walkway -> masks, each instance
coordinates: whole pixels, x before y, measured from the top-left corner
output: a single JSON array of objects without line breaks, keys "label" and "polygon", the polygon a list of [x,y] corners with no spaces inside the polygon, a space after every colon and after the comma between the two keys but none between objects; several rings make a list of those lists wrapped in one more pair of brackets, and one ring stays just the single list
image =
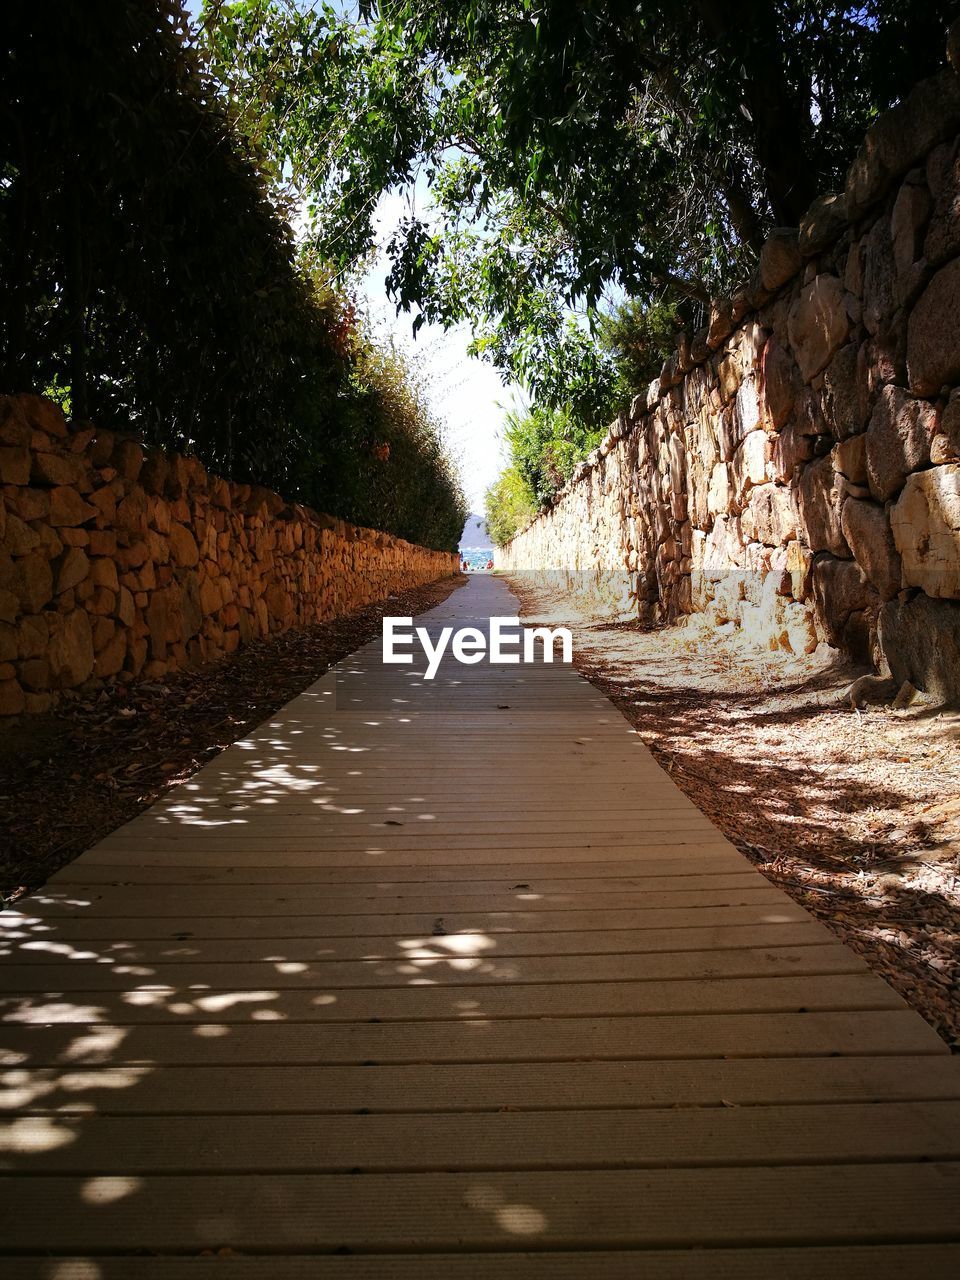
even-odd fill
[{"label": "walkway", "polygon": [[[5,914],[0,1105],[16,1113],[1,1144],[0,1228],[3,1276],[72,1280],[652,1280],[944,1277],[959,1273],[960,1211],[960,1068],[933,1031],[831,934],[756,872],[674,786],[612,706],[568,667],[445,666],[431,685],[407,668],[381,666],[379,641],[358,653],[152,809],[81,857],[36,895]],[[517,611],[502,581],[476,577],[428,616],[432,631]]]}]

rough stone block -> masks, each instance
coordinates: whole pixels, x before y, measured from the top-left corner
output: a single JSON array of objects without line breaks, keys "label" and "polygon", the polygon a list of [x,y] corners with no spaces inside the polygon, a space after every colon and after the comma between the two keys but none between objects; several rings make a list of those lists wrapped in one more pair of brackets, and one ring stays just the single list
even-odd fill
[{"label": "rough stone block", "polygon": [[23,612],[29,614],[39,613],[50,601],[53,595],[53,576],[49,558],[42,551],[35,551],[16,561],[16,576],[14,590]]},{"label": "rough stone block", "polygon": [[849,557],[850,551],[842,531],[841,510],[846,494],[843,478],[835,471],[832,457],[828,455],[810,463],[802,469],[798,490],[798,503],[801,529],[807,546],[814,552],[828,552],[837,557]]},{"label": "rough stone block", "polygon": [[101,649],[97,653],[94,661],[93,674],[99,679],[108,679],[119,673],[123,668],[127,652],[127,637],[124,631],[118,629]]},{"label": "rough stone block", "polygon": [[783,547],[796,536],[796,513],[791,493],[788,488],[766,482],[751,490],[748,502],[742,514],[741,521],[745,536],[770,547]]},{"label": "rough stone block", "polygon": [[837,352],[824,371],[821,404],[824,421],[835,439],[842,440],[862,430],[868,419],[867,401],[864,371],[861,367],[858,344],[850,342]]},{"label": "rough stone block", "polygon": [[731,467],[734,485],[735,501],[738,507],[742,507],[750,490],[755,486],[763,484],[767,480],[766,457],[768,438],[763,430],[755,430],[746,435],[736,450]]},{"label": "rough stone block", "polygon": [[931,201],[927,187],[907,181],[901,188],[893,207],[890,224],[895,275],[895,302],[899,307],[912,303],[926,280],[927,264],[923,259],[923,233],[930,215]]},{"label": "rough stone block", "polygon": [[87,478],[87,469],[82,458],[72,454],[36,452],[32,455],[31,473],[30,478],[35,484],[51,486],[65,485],[70,486],[82,486]]},{"label": "rough stone block", "polygon": [[862,305],[863,322],[868,332],[873,335],[886,331],[898,303],[897,274],[891,228],[891,219],[888,215],[879,218],[865,239]]},{"label": "rough stone block", "polygon": [[90,568],[90,562],[84,551],[78,547],[69,547],[64,553],[55,566],[56,578],[55,590],[57,594],[68,590],[79,585],[88,575]]},{"label": "rough stone block", "polygon": [[799,251],[804,256],[813,256],[826,250],[841,236],[848,222],[845,196],[841,193],[827,193],[815,199],[801,220],[799,232]]},{"label": "rough stone block", "polygon": [[0,716],[12,716],[21,714],[25,709],[25,699],[23,689],[15,679],[0,680]]},{"label": "rough stone block", "polygon": [[121,437],[116,439],[110,458],[110,463],[121,478],[129,484],[136,482],[144,462],[144,450],[141,444],[137,441],[128,437]]},{"label": "rough stone block", "polygon": [[866,450],[867,438],[864,432],[837,443],[832,452],[834,469],[853,485],[865,485],[868,481]]},{"label": "rough stone block", "polygon": [[88,614],[82,609],[76,609],[65,615],[55,615],[51,620],[51,634],[48,657],[52,674],[61,687],[74,687],[88,679],[93,669],[94,656],[91,625]]},{"label": "rough stone block", "polygon": [[721,299],[713,302],[711,306],[708,326],[705,339],[707,350],[715,350],[723,343],[733,330],[734,326],[732,303],[730,299]]},{"label": "rough stone block", "polygon": [[892,600],[883,606],[879,618],[880,647],[894,679],[899,686],[907,681],[940,702],[960,702],[960,603],[933,599],[921,593],[912,598]]},{"label": "rough stone block", "polygon": [[97,513],[95,508],[85,501],[75,489],[67,486],[58,486],[50,490],[49,523],[54,527],[82,525],[93,518]]},{"label": "rough stone block", "polygon": [[808,381],[825,368],[836,352],[846,341],[850,325],[845,303],[843,286],[835,276],[824,274],[818,276],[802,290],[790,309],[788,320],[788,334],[803,378]]},{"label": "rough stone block", "polygon": [[15,398],[21,408],[24,418],[32,428],[59,439],[65,438],[68,433],[63,411],[59,405],[44,397],[32,394],[21,394]]},{"label": "rough stone block", "polygon": [[800,271],[803,262],[798,240],[798,229],[784,227],[772,229],[761,249],[759,264],[760,277],[763,288],[771,292],[776,291]]},{"label": "rough stone block", "polygon": [[813,596],[819,621],[830,644],[853,651],[860,658],[868,656],[865,650],[864,615],[876,616],[882,602],[859,565],[854,560],[840,560],[828,555],[816,556],[812,574]]},{"label": "rough stone block", "polygon": [[945,449],[954,456],[960,458],[960,390],[953,392],[942,414],[940,422],[940,429],[946,441]]},{"label": "rough stone block", "polygon": [[707,501],[709,514],[715,516],[728,513],[732,507],[734,499],[734,493],[730,473],[729,465],[725,463],[718,463],[713,469],[710,480]]},{"label": "rough stone block", "polygon": [[5,550],[12,556],[20,556],[27,555],[41,546],[41,538],[37,531],[17,516],[7,513],[3,542]]},{"label": "rough stone block", "polygon": [[893,497],[902,487],[908,474],[929,464],[931,442],[936,430],[937,416],[933,406],[926,401],[914,399],[899,387],[887,386],[882,388],[868,426],[866,447],[867,469],[870,491],[877,500],[883,502]]},{"label": "rough stone block", "polygon": [[44,691],[50,688],[52,677],[49,663],[45,657],[33,657],[20,663],[19,670],[19,676],[20,682],[26,690],[35,691]]},{"label": "rough stone block", "polygon": [[902,558],[904,585],[919,587],[930,597],[960,599],[960,462],[936,467],[911,475],[907,480],[899,499],[890,511],[893,535]]},{"label": "rough stone block", "polygon": [[855,220],[887,191],[892,182],[924,158],[935,145],[960,127],[960,86],[952,69],[919,83],[898,105],[883,113],[867,132],[864,142],[847,173],[845,192],[848,215]]},{"label": "rough stone block", "polygon": [[919,396],[936,396],[944,386],[960,381],[960,259],[956,259],[936,272],[922,293],[910,316],[907,327],[907,346],[906,357],[910,389]]},{"label": "rough stone block", "polygon": [[181,524],[172,521],[168,536],[170,551],[175,562],[184,567],[191,568],[197,565],[199,561],[199,552],[196,541],[191,531]]},{"label": "rough stone block", "polygon": [[44,655],[49,639],[49,628],[46,613],[41,615],[22,617],[16,625],[0,624],[0,653],[3,661],[12,661]]},{"label": "rough stone block", "polygon": [[882,599],[887,600],[897,595],[902,587],[900,556],[895,545],[889,518],[884,508],[875,503],[848,497],[842,506],[841,523],[843,534],[857,562]]},{"label": "rough stone block", "polygon": [[31,454],[29,448],[23,447],[4,446],[0,448],[0,483],[8,485],[25,485],[29,483],[31,468]]},{"label": "rough stone block", "polygon": [[20,656],[17,631],[16,627],[6,622],[0,622],[0,662],[13,662]]},{"label": "rough stone block", "polygon": [[956,139],[935,149],[928,158],[926,169],[927,179],[933,200],[933,207],[922,249],[924,258],[933,267],[938,267],[960,252],[960,153]]}]

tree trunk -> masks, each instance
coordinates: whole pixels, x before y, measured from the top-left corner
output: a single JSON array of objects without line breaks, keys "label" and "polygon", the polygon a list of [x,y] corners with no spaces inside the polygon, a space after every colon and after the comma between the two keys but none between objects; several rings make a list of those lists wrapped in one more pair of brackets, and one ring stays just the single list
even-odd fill
[{"label": "tree trunk", "polygon": [[757,159],[763,173],[769,203],[775,220],[782,225],[796,225],[819,191],[810,153],[812,121],[790,82],[775,6],[768,0],[742,0],[732,7],[713,0],[698,0],[698,7],[707,32],[727,54],[734,55],[741,61],[745,72],[741,85],[743,102],[751,117]]},{"label": "tree trunk", "polygon": [[76,183],[68,170],[65,174],[63,198],[64,220],[64,290],[70,352],[69,371],[71,407],[71,417],[76,422],[86,420],[89,415],[89,382],[86,320],[87,307],[82,218]]}]

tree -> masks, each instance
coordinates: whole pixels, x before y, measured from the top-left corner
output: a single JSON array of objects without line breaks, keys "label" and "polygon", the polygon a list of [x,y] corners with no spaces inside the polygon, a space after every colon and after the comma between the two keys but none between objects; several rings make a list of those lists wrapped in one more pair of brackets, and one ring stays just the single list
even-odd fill
[{"label": "tree", "polygon": [[410,209],[390,247],[393,264],[388,283],[398,306],[447,325],[466,319],[474,326],[475,348],[549,404],[579,403],[585,413],[610,375],[589,340],[599,304],[610,290],[702,307],[709,296],[746,276],[769,226],[796,223],[815,193],[838,182],[866,123],[939,63],[948,16],[936,0],[872,0],[854,7],[818,0],[696,0],[685,6],[628,0],[364,0],[357,21],[292,0],[206,0],[205,54],[257,140],[276,158],[276,173],[307,206],[314,249],[344,272],[357,264],[373,244],[373,214],[382,192],[413,186],[429,190],[429,210]]},{"label": "tree", "polygon": [[611,402],[618,404],[628,403],[631,397],[659,375],[664,362],[675,348],[678,334],[690,326],[692,311],[688,301],[662,295],[645,299],[626,299],[601,315],[596,326],[596,338],[599,349],[605,352],[615,375],[610,387]]},{"label": "tree", "polygon": [[538,507],[546,505],[569,478],[576,464],[602,441],[604,428],[588,427],[568,409],[553,410],[540,404],[521,411],[507,413],[505,434],[511,461]]},{"label": "tree", "polygon": [[68,389],[73,417],[140,433],[153,443],[201,452],[209,464],[238,479],[287,480],[301,445],[290,425],[297,394],[307,375],[334,385],[339,377],[335,334],[338,304],[296,268],[293,238],[256,156],[233,130],[228,113],[188,44],[186,15],[179,0],[12,0],[3,29],[5,71],[0,90],[0,384],[6,390]]},{"label": "tree", "polygon": [[137,434],[151,444],[194,453],[223,476],[263,484],[322,510],[435,546],[455,548],[466,516],[463,496],[424,398],[402,362],[373,344],[344,288],[333,288],[326,265],[315,255],[300,255],[287,217],[293,212],[282,181],[255,137],[237,128],[238,103],[227,101],[198,60],[181,0],[9,0],[2,34],[4,69],[0,90],[0,391],[54,391],[76,419]]},{"label": "tree", "polygon": [[485,494],[485,518],[490,535],[497,546],[503,546],[518,532],[523,529],[538,509],[529,488],[515,466],[508,466]]}]

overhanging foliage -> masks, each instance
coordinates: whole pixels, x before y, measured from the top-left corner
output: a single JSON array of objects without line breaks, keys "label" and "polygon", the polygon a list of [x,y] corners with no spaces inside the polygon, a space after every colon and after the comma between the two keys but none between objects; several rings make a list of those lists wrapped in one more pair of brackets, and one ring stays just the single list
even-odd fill
[{"label": "overhanging foliage", "polygon": [[373,244],[373,215],[380,194],[415,183],[429,191],[430,212],[413,208],[393,239],[390,286],[399,305],[443,324],[467,319],[474,327],[475,347],[543,402],[591,415],[609,394],[609,373],[590,338],[591,314],[611,288],[646,301],[667,296],[697,304],[746,275],[769,226],[795,224],[813,197],[838,179],[870,117],[939,64],[948,14],[935,0],[872,0],[854,7],[815,0],[696,0],[688,5],[608,0],[364,0],[359,23],[331,7],[298,0],[206,0],[207,55],[234,100],[257,122],[255,132],[314,211],[313,238],[322,256],[348,270]]}]

